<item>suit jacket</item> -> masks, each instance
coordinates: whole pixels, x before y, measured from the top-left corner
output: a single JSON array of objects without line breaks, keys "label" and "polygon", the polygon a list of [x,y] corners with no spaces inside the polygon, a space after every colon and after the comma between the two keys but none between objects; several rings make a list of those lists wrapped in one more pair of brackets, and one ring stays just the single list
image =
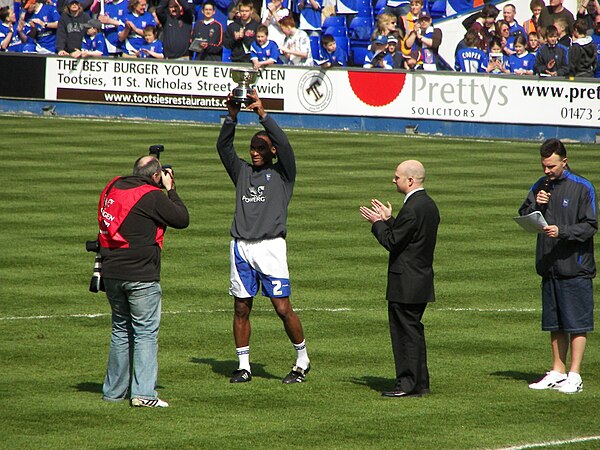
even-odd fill
[{"label": "suit jacket", "polygon": [[431,302],[435,301],[434,284],[433,259],[437,236],[437,231],[440,218],[438,209],[435,203],[424,190],[416,192],[409,197],[396,218],[392,217],[386,221],[375,222],[372,227],[372,232],[379,242],[383,246],[389,251],[388,277],[386,299],[391,302],[406,303],[411,304]]}]

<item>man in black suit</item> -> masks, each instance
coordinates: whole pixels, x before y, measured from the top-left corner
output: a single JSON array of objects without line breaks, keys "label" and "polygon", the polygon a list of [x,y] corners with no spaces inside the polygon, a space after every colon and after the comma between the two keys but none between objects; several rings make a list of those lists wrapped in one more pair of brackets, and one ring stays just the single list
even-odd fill
[{"label": "man in black suit", "polygon": [[434,286],[433,258],[440,218],[437,206],[424,190],[425,170],[422,164],[414,159],[403,162],[397,167],[393,181],[399,192],[405,194],[404,205],[396,218],[392,217],[392,207],[390,203],[386,205],[374,198],[371,202],[371,208],[360,206],[360,212],[363,218],[372,223],[372,232],[382,246],[389,250],[388,276],[386,298],[388,302],[388,314],[391,338],[396,370],[396,382],[393,390],[381,394],[387,397],[419,397],[425,393],[429,393],[429,376],[427,363],[424,327],[421,320],[428,302],[435,301]]}]

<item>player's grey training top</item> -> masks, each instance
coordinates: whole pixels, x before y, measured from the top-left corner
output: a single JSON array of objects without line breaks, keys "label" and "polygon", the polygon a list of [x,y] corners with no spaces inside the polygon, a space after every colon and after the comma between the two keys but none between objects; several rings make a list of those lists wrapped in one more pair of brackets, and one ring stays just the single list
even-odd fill
[{"label": "player's grey training top", "polygon": [[268,134],[277,151],[277,160],[275,164],[255,168],[249,163],[239,158],[233,147],[234,136],[237,123],[228,116],[224,122],[217,143],[217,149],[222,162],[236,188],[236,205],[234,218],[230,234],[235,238],[247,240],[257,240],[286,237],[287,208],[292,196],[296,173],[295,159],[293,151],[285,134],[269,114],[263,119],[259,120]]}]

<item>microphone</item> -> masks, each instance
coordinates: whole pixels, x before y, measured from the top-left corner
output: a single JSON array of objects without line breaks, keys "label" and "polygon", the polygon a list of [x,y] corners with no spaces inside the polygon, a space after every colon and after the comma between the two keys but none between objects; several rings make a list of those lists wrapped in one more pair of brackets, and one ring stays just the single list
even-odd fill
[{"label": "microphone", "polygon": [[[553,187],[553,183],[551,179],[547,177],[542,181],[541,186],[538,192],[543,191],[547,192],[549,195],[551,192]],[[539,209],[542,213],[543,214],[545,213],[548,207],[548,203],[544,203],[546,204],[541,204],[539,205]]]},{"label": "microphone", "polygon": [[553,185],[553,184],[549,177],[547,177],[543,180],[541,190],[543,190],[546,192],[550,193],[552,189]]}]

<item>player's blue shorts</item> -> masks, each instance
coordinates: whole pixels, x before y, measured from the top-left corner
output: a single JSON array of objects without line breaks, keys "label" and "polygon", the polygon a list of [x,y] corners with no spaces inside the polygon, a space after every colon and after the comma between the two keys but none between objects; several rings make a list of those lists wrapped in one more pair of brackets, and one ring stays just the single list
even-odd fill
[{"label": "player's blue shorts", "polygon": [[290,287],[287,259],[286,241],[282,238],[276,238],[257,241],[249,241],[237,239],[233,239],[230,244],[230,295],[239,298],[248,298],[253,297],[258,293],[259,283],[262,287],[262,295],[271,298],[282,298],[289,297],[291,292]]},{"label": "player's blue shorts", "polygon": [[592,278],[574,277],[576,278],[561,279],[543,278],[542,283],[542,331],[559,331],[569,333],[582,333],[593,331],[593,312],[594,308]]}]

